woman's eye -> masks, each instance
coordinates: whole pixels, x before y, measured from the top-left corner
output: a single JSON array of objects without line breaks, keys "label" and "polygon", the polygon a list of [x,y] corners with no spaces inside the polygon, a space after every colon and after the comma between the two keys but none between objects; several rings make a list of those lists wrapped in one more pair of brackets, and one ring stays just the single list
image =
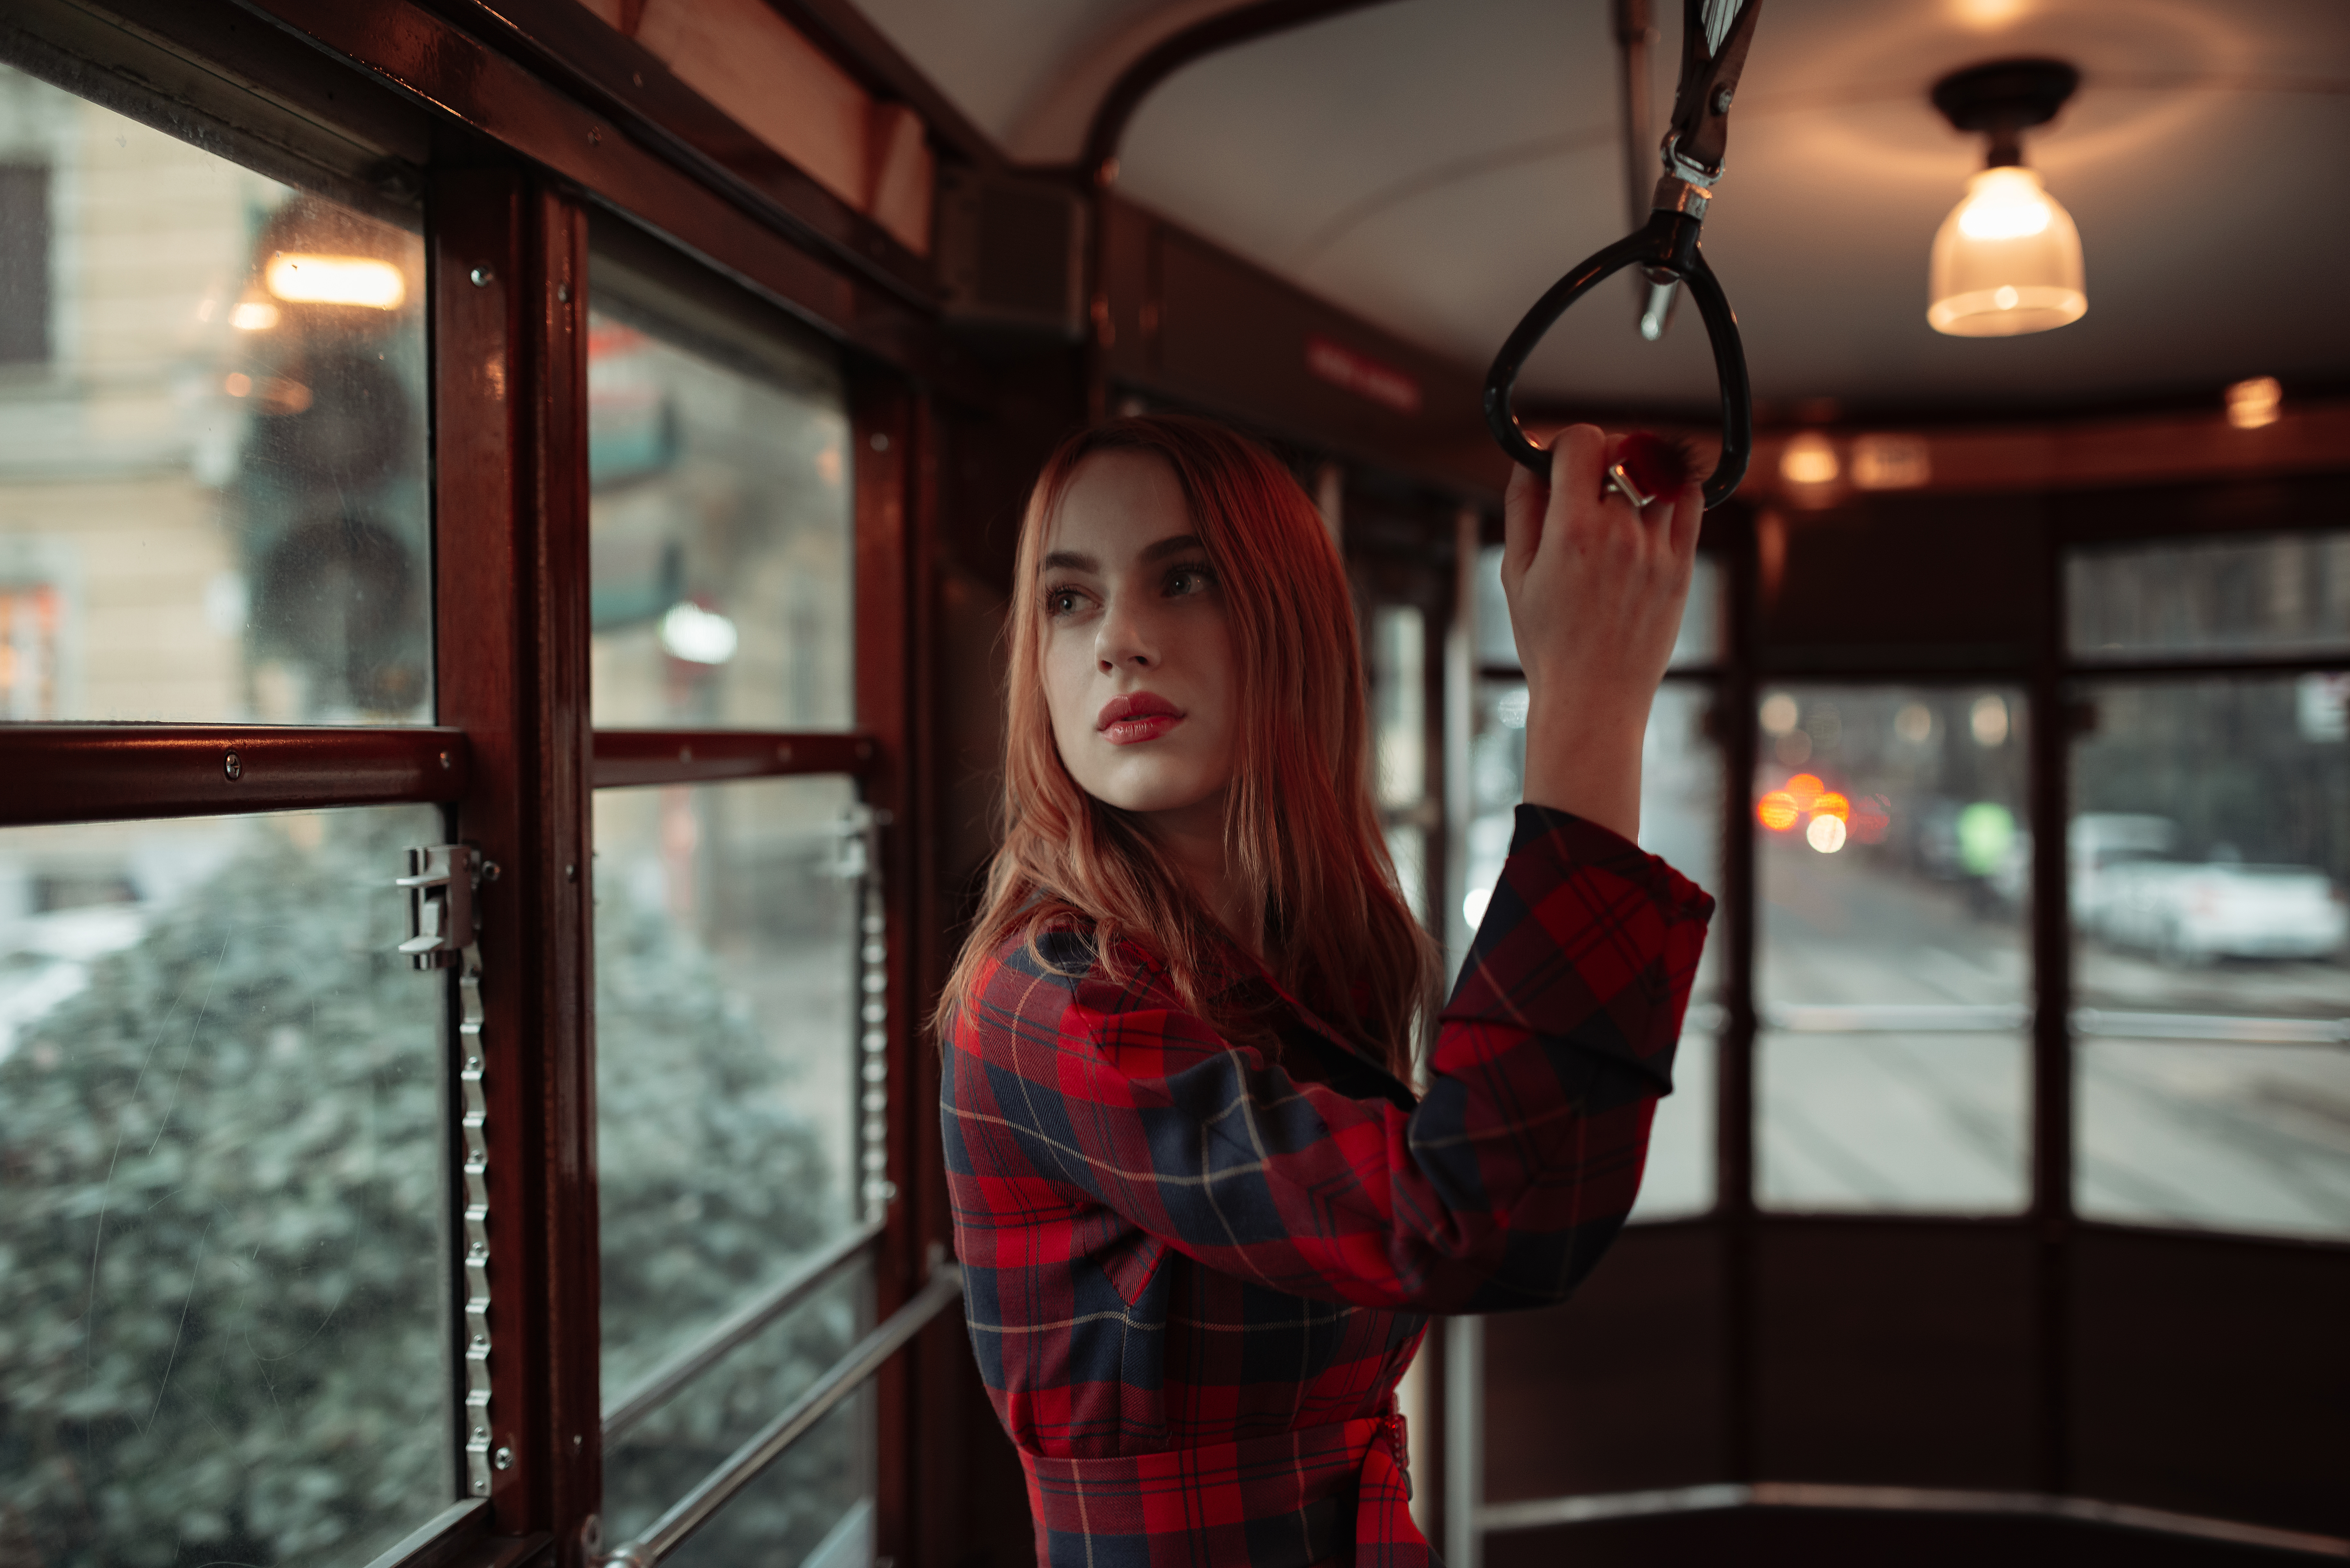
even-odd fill
[{"label": "woman's eye", "polygon": [[1083,597],[1071,588],[1052,590],[1046,597],[1046,606],[1049,613],[1055,616],[1064,616],[1075,613],[1081,606]]},{"label": "woman's eye", "polygon": [[1178,567],[1169,575],[1168,590],[1170,596],[1188,596],[1205,592],[1213,581],[1213,574],[1204,566]]}]

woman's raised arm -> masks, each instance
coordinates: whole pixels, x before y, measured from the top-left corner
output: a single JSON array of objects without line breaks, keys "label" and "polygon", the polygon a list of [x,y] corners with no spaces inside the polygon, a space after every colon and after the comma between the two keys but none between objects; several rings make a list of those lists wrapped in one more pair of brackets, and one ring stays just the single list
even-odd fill
[{"label": "woman's raised arm", "polygon": [[[1443,1020],[1428,1092],[1416,1111],[1294,1078],[1256,1049],[1228,1044],[1149,971],[1109,982],[1078,938],[1058,939],[1046,964],[1015,949],[967,997],[950,1042],[942,1103],[948,1162],[973,1313],[988,1322],[999,1278],[1010,1288],[1040,1257],[1096,1258],[1109,1286],[1131,1304],[1169,1247],[1227,1274],[1293,1293],[1429,1312],[1495,1310],[1564,1299],[1614,1237],[1635,1197],[1656,1098],[1669,1087],[1669,1066],[1712,900],[1669,867],[1604,826],[1538,806],[1521,807],[1516,841]],[[1150,1239],[1143,1255],[1118,1250],[1095,1205],[1109,1209]]]},{"label": "woman's raised arm", "polygon": [[1581,424],[1563,431],[1553,444],[1550,483],[1513,464],[1507,493],[1503,585],[1529,691],[1523,799],[1574,813],[1632,839],[1638,835],[1641,745],[1651,702],[1669,659],[1690,583],[1702,505],[1700,487],[1692,480],[1641,509],[1607,485],[1607,472],[1633,438],[1606,436],[1595,427]]}]

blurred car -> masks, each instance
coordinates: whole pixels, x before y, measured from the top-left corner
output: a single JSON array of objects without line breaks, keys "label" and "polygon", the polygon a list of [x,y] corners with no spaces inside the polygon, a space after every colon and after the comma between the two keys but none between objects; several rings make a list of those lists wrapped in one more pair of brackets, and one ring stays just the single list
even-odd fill
[{"label": "blurred car", "polygon": [[2101,934],[2106,933],[2106,917],[2116,876],[2123,867],[2140,861],[2169,857],[2179,836],[2177,824],[2168,817],[2150,814],[2088,813],[2073,817],[2067,840],[2070,862],[2068,888],[2072,919],[2077,927]]},{"label": "blurred car", "polygon": [[2306,867],[2140,857],[2109,867],[2096,930],[2110,942],[2152,950],[2168,962],[2194,962],[2222,957],[2315,959],[2334,953],[2350,932],[2350,909],[2345,909],[2343,893],[2324,872]]}]

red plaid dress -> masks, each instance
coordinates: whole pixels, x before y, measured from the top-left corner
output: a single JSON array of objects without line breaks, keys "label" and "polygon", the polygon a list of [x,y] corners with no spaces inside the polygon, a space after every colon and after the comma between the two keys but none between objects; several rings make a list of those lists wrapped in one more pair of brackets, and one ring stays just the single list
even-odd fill
[{"label": "red plaid dress", "polygon": [[1040,958],[1015,942],[996,954],[951,1028],[941,1110],[968,1324],[984,1380],[1026,1467],[1040,1561],[1057,1568],[1303,1568],[1328,1563],[1417,1566],[1431,1560],[1409,1515],[1392,1394],[1432,1314],[1486,1312],[1557,1303],[1572,1292],[1620,1228],[1638,1189],[1655,1101],[1663,1092],[1712,900],[1672,869],[1612,833],[1563,813],[1521,806],[1513,850],[1442,1021],[1427,1096],[1419,1100],[1234,952],[1221,997],[1274,1009],[1279,1054],[1229,1044],[1178,1002],[1148,954],[1133,953],[1127,981],[1105,980],[1082,933],[1046,937]]}]

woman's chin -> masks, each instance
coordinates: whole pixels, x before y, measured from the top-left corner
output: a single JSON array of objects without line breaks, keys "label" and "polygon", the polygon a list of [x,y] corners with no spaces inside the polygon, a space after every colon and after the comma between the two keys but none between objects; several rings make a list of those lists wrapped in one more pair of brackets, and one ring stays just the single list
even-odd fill
[{"label": "woman's chin", "polygon": [[1223,781],[1202,776],[1201,769],[1167,765],[1168,759],[1122,759],[1077,781],[1089,795],[1129,814],[1143,815],[1185,812],[1216,801],[1222,794]]}]

